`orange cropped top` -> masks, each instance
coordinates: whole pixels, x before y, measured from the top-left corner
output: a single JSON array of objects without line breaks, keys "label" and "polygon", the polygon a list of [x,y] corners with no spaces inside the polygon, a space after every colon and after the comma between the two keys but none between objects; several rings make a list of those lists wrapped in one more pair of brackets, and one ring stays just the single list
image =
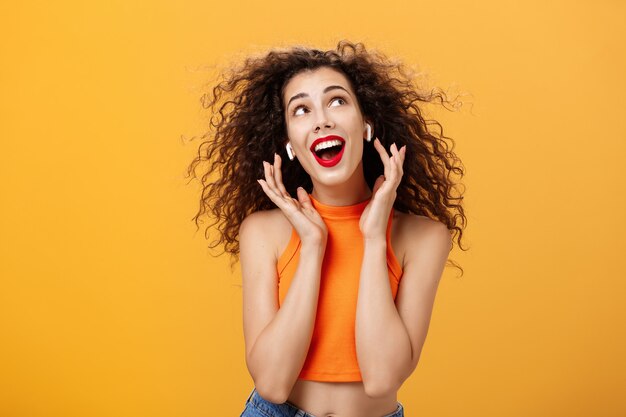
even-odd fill
[{"label": "orange cropped top", "polygon": [[[309,194],[313,206],[320,214],[327,226],[328,236],[321,272],[321,277],[317,311],[312,338],[305,362],[298,378],[306,380],[337,382],[347,382],[362,381],[356,353],[355,332],[356,308],[364,246],[359,226],[360,216],[370,200],[348,206],[331,206],[319,203]],[[279,258],[277,264],[279,283],[279,307],[285,298],[298,265],[301,242],[297,233],[293,227],[291,237],[286,248]],[[390,236],[393,214],[393,208],[388,221],[386,236],[387,242],[387,265],[389,273],[389,280],[394,301],[403,271],[392,249]]]}]

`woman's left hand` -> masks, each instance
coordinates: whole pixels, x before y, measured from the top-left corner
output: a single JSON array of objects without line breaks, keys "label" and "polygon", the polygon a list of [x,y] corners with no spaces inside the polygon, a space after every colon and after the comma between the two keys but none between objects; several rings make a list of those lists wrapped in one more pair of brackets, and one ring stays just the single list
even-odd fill
[{"label": "woman's left hand", "polygon": [[397,188],[401,181],[403,173],[403,166],[406,150],[406,145],[399,150],[394,142],[391,146],[392,157],[391,158],[377,137],[373,143],[380,155],[384,165],[384,175],[379,176],[376,180],[372,192],[372,198],[365,208],[360,218],[359,226],[364,239],[386,239],[386,230],[390,213],[396,198],[397,192]]}]

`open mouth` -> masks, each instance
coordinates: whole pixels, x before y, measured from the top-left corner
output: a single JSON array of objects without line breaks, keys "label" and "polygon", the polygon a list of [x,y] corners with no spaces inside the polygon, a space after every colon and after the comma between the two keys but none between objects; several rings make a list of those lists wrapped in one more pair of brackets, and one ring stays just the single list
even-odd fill
[{"label": "open mouth", "polygon": [[343,150],[344,144],[345,143],[341,143],[341,144],[330,146],[332,147],[325,148],[315,152],[316,156],[320,159],[328,161],[328,160],[332,160],[334,158]]},{"label": "open mouth", "polygon": [[318,150],[312,150],[316,160],[321,165],[325,167],[331,167],[340,162],[345,148],[345,142],[342,138],[334,137],[329,140],[317,146]]}]

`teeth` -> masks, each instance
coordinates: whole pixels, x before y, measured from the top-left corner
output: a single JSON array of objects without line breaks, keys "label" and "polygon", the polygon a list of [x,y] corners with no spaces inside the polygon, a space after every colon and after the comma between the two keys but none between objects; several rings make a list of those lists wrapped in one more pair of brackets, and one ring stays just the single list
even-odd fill
[{"label": "teeth", "polygon": [[324,149],[334,146],[340,145],[343,143],[339,140],[329,140],[331,141],[326,141],[319,144],[314,148],[314,151],[318,151]]}]

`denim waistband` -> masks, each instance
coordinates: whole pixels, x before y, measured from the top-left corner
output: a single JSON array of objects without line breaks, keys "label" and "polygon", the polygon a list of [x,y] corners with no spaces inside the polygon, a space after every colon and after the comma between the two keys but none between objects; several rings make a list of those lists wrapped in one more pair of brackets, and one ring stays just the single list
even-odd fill
[{"label": "denim waistband", "polygon": [[[255,386],[249,395],[246,401],[246,405],[251,401],[255,407],[261,409],[272,416],[289,417],[317,417],[287,402],[280,404],[269,402],[259,395]],[[398,401],[396,410],[391,413],[380,417],[404,417],[404,408],[401,402]]]}]

